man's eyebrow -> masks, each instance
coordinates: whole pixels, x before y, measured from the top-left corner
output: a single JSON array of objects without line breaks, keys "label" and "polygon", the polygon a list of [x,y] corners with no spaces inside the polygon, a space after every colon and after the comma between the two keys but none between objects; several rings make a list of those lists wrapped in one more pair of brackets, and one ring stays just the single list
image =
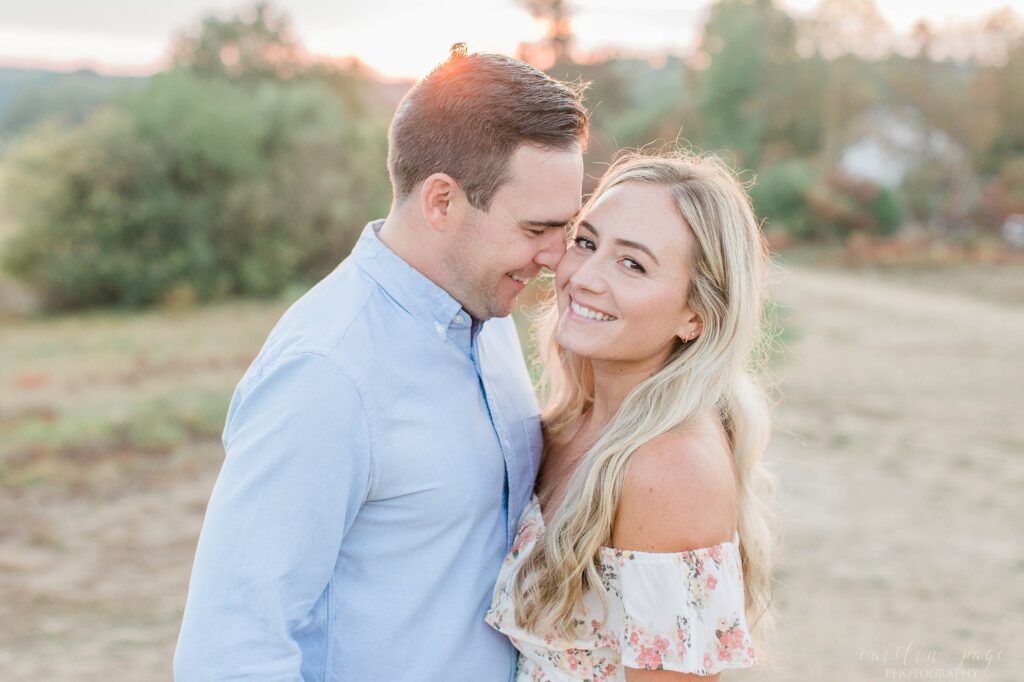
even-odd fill
[{"label": "man's eyebrow", "polygon": [[[646,254],[653,260],[655,264],[660,265],[660,263],[652,251],[644,245],[636,241],[621,239],[616,239],[615,243],[619,245],[638,250]],[[585,220],[581,220],[578,224],[591,232],[596,236],[599,236],[599,232],[592,224]]]},{"label": "man's eyebrow", "polygon": [[547,228],[564,228],[571,224],[575,220],[579,213],[579,210],[566,220],[528,220],[522,221],[523,225],[533,226]]},{"label": "man's eyebrow", "polygon": [[552,220],[546,221],[527,220],[522,222],[523,225],[547,228],[563,228],[571,222],[571,220],[567,221]]}]

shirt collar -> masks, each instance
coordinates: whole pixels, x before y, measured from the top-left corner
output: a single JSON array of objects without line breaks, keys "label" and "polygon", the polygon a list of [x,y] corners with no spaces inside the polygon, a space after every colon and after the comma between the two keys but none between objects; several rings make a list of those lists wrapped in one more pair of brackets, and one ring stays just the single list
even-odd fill
[{"label": "shirt collar", "polygon": [[380,240],[378,233],[384,222],[383,218],[367,224],[352,252],[357,265],[372,278],[401,307],[415,317],[427,323],[441,336],[452,334],[460,346],[472,343],[483,324],[472,318],[448,292],[407,263]]}]

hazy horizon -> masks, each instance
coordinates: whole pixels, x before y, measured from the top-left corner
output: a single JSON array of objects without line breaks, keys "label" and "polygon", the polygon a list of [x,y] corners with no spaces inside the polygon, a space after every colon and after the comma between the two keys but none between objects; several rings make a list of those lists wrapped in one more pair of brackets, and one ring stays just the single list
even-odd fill
[{"label": "hazy horizon", "polygon": [[[356,57],[384,77],[416,78],[444,57],[450,43],[467,41],[472,49],[514,53],[518,43],[540,39],[543,28],[514,0],[439,0],[429,5],[409,5],[393,0],[380,0],[372,4],[318,0],[283,0],[272,5],[290,16],[297,37],[312,54],[332,58]],[[104,74],[145,75],[166,66],[166,51],[174,36],[211,14],[229,15],[251,4],[218,0],[181,0],[173,5],[153,6],[121,0],[101,0],[85,5],[64,0],[43,0],[0,8],[0,66],[68,71],[87,67]],[[619,3],[603,0],[579,6],[572,17],[578,46],[583,52],[610,49],[639,54],[687,54],[693,47],[710,3],[706,1],[637,0],[626,7]],[[1004,6],[1024,15],[1024,0],[975,0],[965,5],[961,0],[902,0],[876,3],[880,14],[896,33],[908,33],[921,18],[938,28],[955,23],[977,22]],[[797,15],[814,10],[819,0],[781,0],[782,7]]]}]

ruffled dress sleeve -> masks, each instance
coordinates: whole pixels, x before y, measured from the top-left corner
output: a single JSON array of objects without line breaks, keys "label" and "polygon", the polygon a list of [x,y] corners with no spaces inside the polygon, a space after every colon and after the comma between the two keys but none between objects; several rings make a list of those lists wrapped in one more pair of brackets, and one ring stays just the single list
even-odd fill
[{"label": "ruffled dress sleeve", "polygon": [[650,553],[602,548],[603,581],[608,597],[608,634],[619,646],[622,666],[638,669],[662,669],[701,675],[713,675],[725,669],[751,667],[757,662],[745,616],[743,579],[737,535],[734,540],[705,548],[676,553]]}]

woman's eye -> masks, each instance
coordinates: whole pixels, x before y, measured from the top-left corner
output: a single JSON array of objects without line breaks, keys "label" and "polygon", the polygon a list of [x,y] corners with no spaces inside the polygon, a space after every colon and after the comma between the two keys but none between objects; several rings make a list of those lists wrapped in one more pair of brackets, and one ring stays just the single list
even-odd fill
[{"label": "woman's eye", "polygon": [[578,236],[573,239],[573,243],[577,246],[592,251],[596,249],[596,246],[593,241],[585,237]]},{"label": "woman's eye", "polygon": [[628,269],[638,273],[645,273],[646,271],[644,267],[638,262],[631,258],[624,258],[622,262],[625,264]]}]

